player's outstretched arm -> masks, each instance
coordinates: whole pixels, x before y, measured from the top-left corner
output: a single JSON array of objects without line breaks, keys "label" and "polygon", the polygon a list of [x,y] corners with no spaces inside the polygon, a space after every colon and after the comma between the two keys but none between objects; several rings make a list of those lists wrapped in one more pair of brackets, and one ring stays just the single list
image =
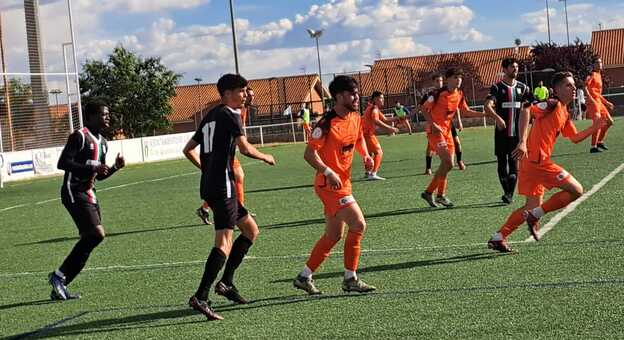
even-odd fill
[{"label": "player's outstretched arm", "polygon": [[201,162],[198,154],[195,148],[199,145],[194,139],[190,139],[186,145],[183,150],[183,152],[186,158],[194,165],[198,168],[201,169]]},{"label": "player's outstretched arm", "polygon": [[270,165],[274,165],[276,164],[275,160],[273,156],[269,154],[265,154],[259,151],[252,145],[248,142],[246,137],[243,135],[236,138],[236,143],[241,153],[246,156],[252,158],[260,160]]},{"label": "player's outstretched arm", "polygon": [[563,136],[568,138],[573,143],[577,144],[584,140],[599,130],[605,127],[609,124],[608,118],[604,117],[593,121],[593,125],[586,129],[579,132],[575,129],[572,122],[567,122],[573,126],[568,130],[566,126],[562,131]]},{"label": "player's outstretched arm", "polygon": [[390,121],[389,119],[385,118],[381,112],[376,116],[379,117],[384,117],[382,118],[376,118],[375,120],[375,124],[389,132],[397,133],[398,132],[398,128],[393,127],[389,125]]},{"label": "player's outstretched arm", "polygon": [[337,174],[328,166],[324,163],[318,154],[317,150],[313,148],[309,143],[305,150],[304,154],[304,158],[308,164],[312,167],[319,173],[323,173],[327,180],[327,184],[332,188],[336,190],[342,188],[342,182]]}]

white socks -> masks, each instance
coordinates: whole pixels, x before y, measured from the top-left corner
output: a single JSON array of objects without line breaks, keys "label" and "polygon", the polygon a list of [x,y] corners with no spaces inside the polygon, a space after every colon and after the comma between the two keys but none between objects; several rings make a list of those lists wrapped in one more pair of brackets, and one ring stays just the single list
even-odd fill
[{"label": "white socks", "polygon": [[502,241],[503,239],[503,237],[501,233],[500,232],[496,232],[492,237],[491,240],[494,241]]},{"label": "white socks", "polygon": [[63,273],[58,269],[53,273],[59,277],[63,279],[65,279],[65,274]]},{"label": "white socks", "polygon": [[299,275],[302,277],[307,278],[309,278],[308,279],[312,277],[312,273],[313,273],[311,269],[306,265],[305,265],[303,269]]},{"label": "white socks", "polygon": [[344,279],[347,280],[353,278],[357,280],[357,275],[355,271],[352,271],[345,269],[344,275]]},{"label": "white socks", "polygon": [[541,206],[536,208],[535,208],[531,210],[531,214],[535,217],[539,219],[545,215],[545,213]]}]

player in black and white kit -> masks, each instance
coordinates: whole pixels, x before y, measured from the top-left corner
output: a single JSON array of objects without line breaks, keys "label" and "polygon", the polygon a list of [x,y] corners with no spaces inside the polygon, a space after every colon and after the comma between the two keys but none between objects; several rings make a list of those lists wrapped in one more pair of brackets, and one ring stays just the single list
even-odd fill
[{"label": "player in black and white kit", "polygon": [[[215,292],[234,302],[244,304],[248,302],[239,294],[233,283],[233,275],[257,237],[259,232],[257,224],[237,198],[234,179],[233,162],[237,146],[243,155],[263,161],[271,165],[275,164],[274,156],[262,153],[248,143],[243,131],[240,112],[246,97],[247,80],[240,75],[226,74],[218,80],[217,87],[221,97],[221,104],[214,108],[205,116],[194,135],[184,148],[184,154],[194,165],[201,169],[200,195],[203,200],[208,203],[214,215],[215,242],[206,262],[204,272],[197,291],[189,300],[189,306],[205,315],[209,320],[219,320],[224,319],[212,309],[208,300],[208,293],[221,268],[225,266],[222,278],[215,286]],[[241,232],[240,236],[232,243],[233,231],[237,225]],[[194,150],[200,145],[200,155]]]},{"label": "player in black and white kit", "polygon": [[49,282],[52,286],[51,299],[56,300],[63,300],[79,298],[79,294],[71,294],[66,286],[70,284],[84,267],[92,251],[103,241],[105,234],[101,221],[100,207],[96,197],[95,180],[104,180],[125,166],[124,158],[118,154],[114,165],[110,168],[106,164],[107,142],[100,134],[101,130],[109,126],[109,109],[103,102],[93,101],[84,107],[85,127],[74,132],[70,135],[58,162],[58,168],[65,171],[61,192],[61,198],[62,202],[74,221],[80,233],[80,239],[58,269],[49,275]]},{"label": "player in black and white kit", "polygon": [[513,58],[505,58],[501,64],[504,75],[503,79],[493,85],[487,98],[484,105],[485,110],[495,118],[496,125],[495,132],[495,154],[497,158],[498,166],[498,175],[503,191],[502,201],[508,204],[512,203],[517,180],[518,167],[518,163],[512,155],[512,151],[516,148],[519,141],[518,126],[519,120],[519,116],[523,103],[530,102],[533,100],[530,88],[526,85],[516,80],[519,68],[517,60]]}]

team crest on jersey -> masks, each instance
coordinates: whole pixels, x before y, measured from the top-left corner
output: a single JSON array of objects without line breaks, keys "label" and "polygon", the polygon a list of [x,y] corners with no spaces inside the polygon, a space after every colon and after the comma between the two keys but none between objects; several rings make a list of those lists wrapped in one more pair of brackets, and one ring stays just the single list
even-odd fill
[{"label": "team crest on jersey", "polygon": [[322,137],[323,133],[322,129],[320,127],[316,127],[312,132],[312,138],[316,139],[320,139]]},{"label": "team crest on jersey", "polygon": [[542,110],[546,110],[548,107],[548,103],[546,102],[541,102],[537,104],[537,107]]},{"label": "team crest on jersey", "polygon": [[506,93],[506,90],[504,88],[500,91],[504,94]]},{"label": "team crest on jersey", "polygon": [[562,181],[566,179],[568,177],[569,173],[567,171],[563,170],[556,176],[556,177],[558,181]]},{"label": "team crest on jersey", "polygon": [[516,89],[517,93],[518,94],[520,94],[518,95],[522,94],[522,90],[519,88]]},{"label": "team crest on jersey", "polygon": [[351,195],[347,196],[346,196],[339,199],[339,202],[340,206],[345,206],[354,203],[355,201],[354,197]]},{"label": "team crest on jersey", "polygon": [[92,143],[89,144],[89,149],[92,150],[94,150],[94,144]]},{"label": "team crest on jersey", "polygon": [[429,102],[434,102],[435,100],[434,96],[429,96],[427,100]]}]

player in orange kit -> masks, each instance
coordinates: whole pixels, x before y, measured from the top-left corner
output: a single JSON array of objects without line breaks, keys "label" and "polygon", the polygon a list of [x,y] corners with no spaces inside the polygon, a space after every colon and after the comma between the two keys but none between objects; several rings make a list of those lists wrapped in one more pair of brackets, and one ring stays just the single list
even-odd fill
[{"label": "player in orange kit", "polygon": [[344,246],[344,278],[341,289],[346,292],[370,292],[377,288],[363,282],[356,274],[361,250],[361,243],[366,227],[364,216],[358,204],[352,195],[351,172],[354,150],[362,156],[366,169],[372,168],[373,161],[369,154],[362,134],[361,119],[358,110],[359,103],[358,84],[353,78],[346,76],[338,76],[329,84],[329,90],[335,102],[334,108],[321,119],[312,132],[312,137],[306,148],[304,158],[316,171],[314,185],[316,193],[323,203],[326,223],[325,232],[316,243],[303,269],[293,282],[294,287],[313,295],[322,293],[314,284],[312,275],[329,255],[331,250],[342,237],[345,224],[349,227]]},{"label": "player in orange kit", "polygon": [[[238,157],[234,157],[232,166],[234,173],[235,185],[238,199],[241,204],[245,204],[244,185],[244,172],[239,160]],[[253,89],[251,87],[247,87],[246,94],[246,99],[244,105],[240,110],[240,117],[243,128],[243,132],[246,132],[245,127],[246,127],[247,115],[255,97]],[[210,219],[209,210],[210,208],[207,202],[203,202],[202,206],[197,209],[196,213],[200,218],[204,224],[211,224]],[[255,213],[249,212],[251,217],[255,217]]]},{"label": "player in orange kit", "polygon": [[[447,184],[447,175],[452,170],[454,163],[454,154],[455,148],[451,128],[452,121],[459,109],[463,116],[472,117],[482,117],[488,114],[471,110],[468,106],[462,91],[460,89],[463,77],[463,72],[457,68],[450,68],[445,72],[446,86],[439,89],[432,94],[423,105],[423,112],[427,120],[428,141],[430,149],[436,151],[441,161],[440,165],[427,189],[420,196],[432,207],[436,207],[440,204],[446,207],[452,207],[453,203],[445,196]],[[433,194],[437,189],[437,195],[434,201]]]},{"label": "player in orange kit", "polygon": [[399,129],[389,125],[394,119],[387,119],[380,110],[384,104],[384,95],[379,91],[374,91],[371,96],[368,106],[364,112],[363,121],[363,131],[368,150],[374,161],[374,165],[371,171],[366,171],[364,178],[368,180],[384,180],[386,179],[376,174],[380,167],[383,155],[383,151],[379,142],[376,136],[376,128],[379,127],[391,133],[397,133]]},{"label": "player in orange kit", "polygon": [[608,149],[604,143],[609,127],[613,124],[613,120],[609,112],[614,110],[614,105],[606,99],[602,94],[602,78],[601,73],[603,66],[601,59],[599,57],[594,64],[592,72],[587,78],[585,84],[586,94],[587,114],[590,119],[598,120],[602,117],[605,117],[607,121],[607,125],[596,132],[592,136],[590,153],[597,153]]},{"label": "player in orange kit", "polygon": [[[595,120],[592,126],[580,132],[577,131],[567,110],[567,105],[573,101],[576,95],[576,91],[573,75],[569,72],[558,72],[553,76],[552,83],[555,95],[554,99],[534,105],[526,104],[521,113],[519,124],[519,143],[514,152],[514,156],[521,160],[518,179],[518,192],[526,197],[526,202],[523,207],[514,211],[502,227],[492,237],[488,242],[488,247],[501,252],[509,252],[513,251],[507,243],[508,236],[526,221],[529,227],[529,231],[535,240],[539,240],[539,220],[544,214],[561,209],[580,197],[583,193],[583,186],[563,168],[553,162],[550,158],[557,138],[560,133],[574,143],[579,143],[600,129],[608,123],[606,118]],[[562,189],[543,203],[543,196],[545,191],[556,187]],[[528,127],[531,117],[533,122],[530,132]]]}]

